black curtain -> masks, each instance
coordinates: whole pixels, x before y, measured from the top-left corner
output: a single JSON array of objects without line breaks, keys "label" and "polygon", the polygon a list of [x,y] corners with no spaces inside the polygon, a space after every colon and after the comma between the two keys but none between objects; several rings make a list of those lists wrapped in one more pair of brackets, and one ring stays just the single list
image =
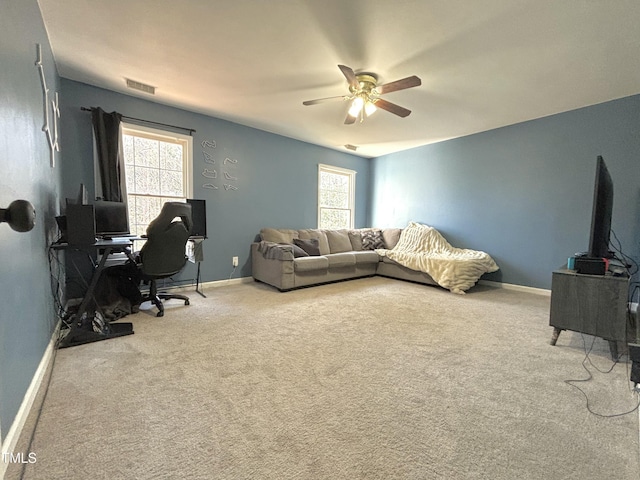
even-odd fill
[{"label": "black curtain", "polygon": [[121,178],[124,172],[121,172],[120,151],[120,126],[122,115],[116,112],[108,113],[104,112],[101,108],[97,107],[92,109],[92,120],[99,166],[103,199],[109,201],[117,201],[122,202],[123,198],[121,186]]}]

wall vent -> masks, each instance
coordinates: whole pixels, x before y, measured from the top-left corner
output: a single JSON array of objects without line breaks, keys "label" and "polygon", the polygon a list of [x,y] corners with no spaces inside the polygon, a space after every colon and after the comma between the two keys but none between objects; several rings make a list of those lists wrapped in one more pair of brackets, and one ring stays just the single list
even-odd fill
[{"label": "wall vent", "polygon": [[153,95],[155,95],[155,89],[156,87],[139,82],[126,78],[126,83],[127,87],[136,90]]}]

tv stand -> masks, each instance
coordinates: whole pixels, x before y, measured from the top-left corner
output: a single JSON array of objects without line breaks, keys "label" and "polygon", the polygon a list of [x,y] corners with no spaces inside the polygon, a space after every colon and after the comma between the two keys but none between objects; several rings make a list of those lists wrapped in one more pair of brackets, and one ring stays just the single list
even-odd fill
[{"label": "tv stand", "polygon": [[554,328],[550,345],[555,345],[562,330],[569,330],[579,332],[603,338],[609,342],[611,354],[614,360],[618,360],[618,353],[617,342],[627,342],[627,316],[629,278],[626,274],[617,276],[609,274],[603,275],[594,275],[580,274],[573,270],[560,269],[552,273],[552,287],[550,317],[549,325]]}]

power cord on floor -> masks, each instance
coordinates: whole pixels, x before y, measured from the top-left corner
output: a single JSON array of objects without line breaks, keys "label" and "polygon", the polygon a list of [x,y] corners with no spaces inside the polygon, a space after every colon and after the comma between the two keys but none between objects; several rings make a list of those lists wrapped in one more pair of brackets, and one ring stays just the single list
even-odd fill
[{"label": "power cord on floor", "polygon": [[584,379],[573,379],[565,380],[564,382],[577,390],[585,397],[587,410],[592,414],[598,417],[605,418],[613,418],[628,415],[637,411],[640,409],[640,396],[636,386],[631,391],[638,396],[638,401],[635,407],[628,411],[614,414],[602,414],[594,411],[591,407],[589,398],[585,391],[574,383],[585,383],[591,381],[593,377],[591,372],[586,365],[587,362],[600,373],[607,374],[611,373],[620,360],[621,356],[620,354],[613,362],[613,364],[609,370],[600,370],[590,359],[590,354],[593,348],[595,341],[595,337],[593,337],[591,344],[588,349],[586,342],[584,334],[581,335],[585,352],[585,357],[581,364],[584,369],[588,373],[588,377]]}]

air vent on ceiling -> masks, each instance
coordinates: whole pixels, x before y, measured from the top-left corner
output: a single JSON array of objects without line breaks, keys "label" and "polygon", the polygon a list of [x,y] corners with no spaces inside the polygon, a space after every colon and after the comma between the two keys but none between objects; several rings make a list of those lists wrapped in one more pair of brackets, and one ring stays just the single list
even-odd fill
[{"label": "air vent on ceiling", "polygon": [[356,151],[358,147],[354,145],[349,144],[345,144],[347,145],[344,145],[346,149],[353,150],[351,151]]},{"label": "air vent on ceiling", "polygon": [[153,95],[155,95],[155,89],[156,87],[139,82],[126,78],[126,83],[127,87],[136,90]]}]

